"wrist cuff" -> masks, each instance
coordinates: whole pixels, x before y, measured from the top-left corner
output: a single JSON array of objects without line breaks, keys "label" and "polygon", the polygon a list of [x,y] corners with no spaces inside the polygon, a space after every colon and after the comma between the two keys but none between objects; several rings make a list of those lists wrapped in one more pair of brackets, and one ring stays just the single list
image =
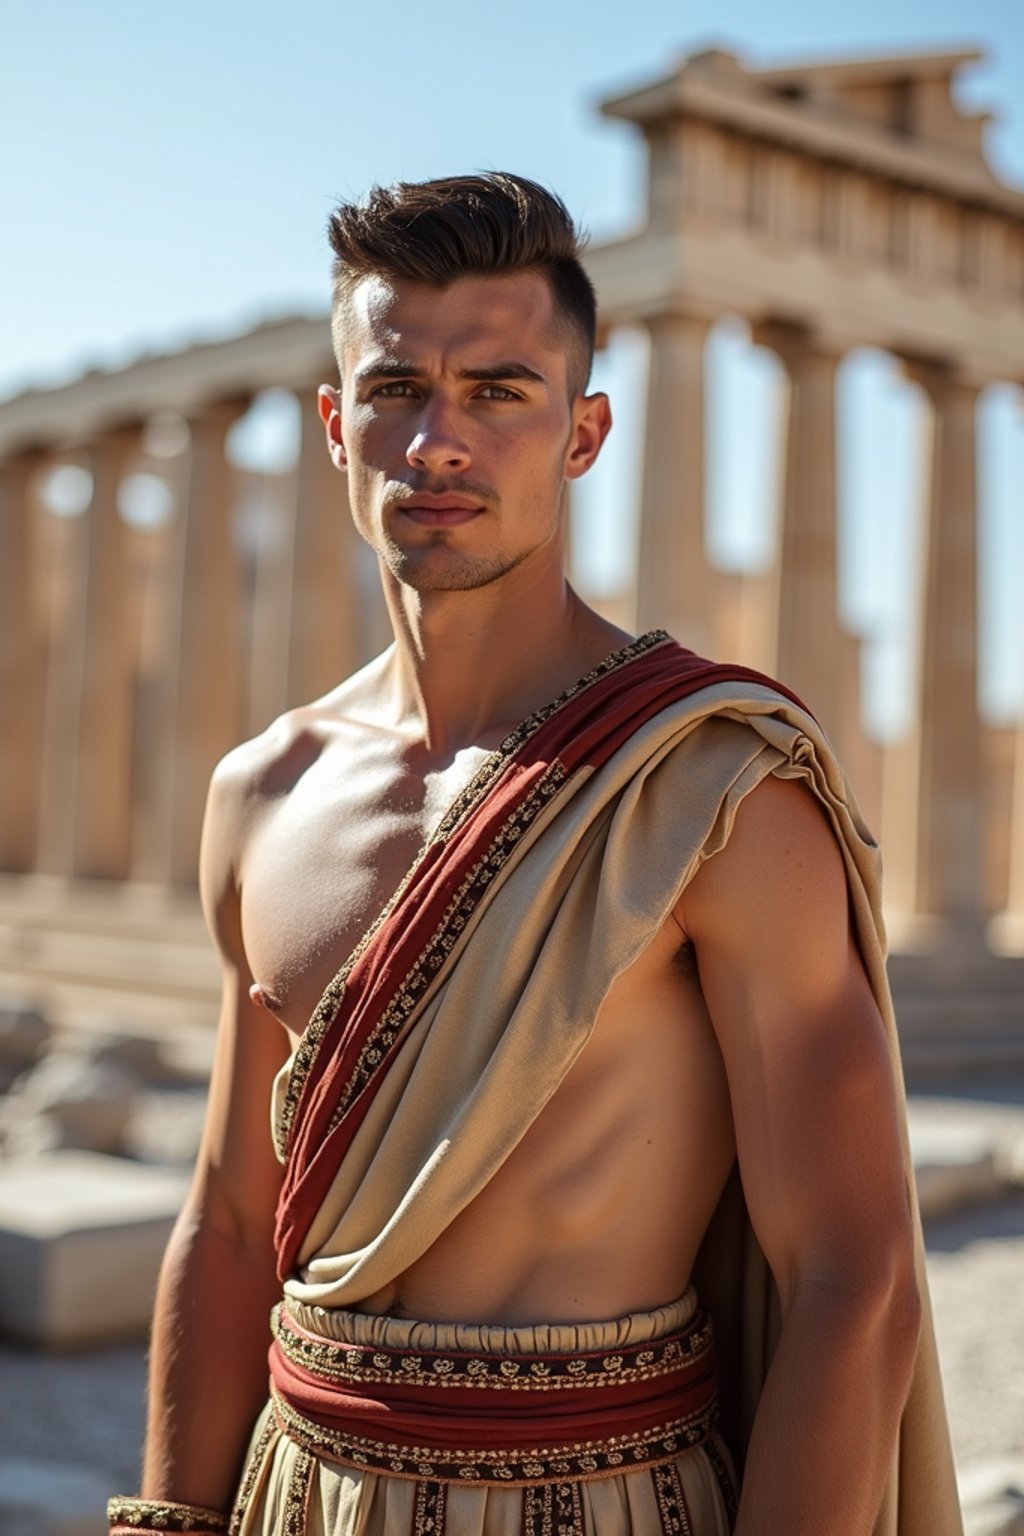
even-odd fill
[{"label": "wrist cuff", "polygon": [[158,1536],[162,1536],[166,1533],[178,1533],[182,1536],[225,1536],[229,1529],[229,1515],[207,1507],[171,1501],[146,1499],[139,1497],[115,1496],[108,1501],[107,1512],[110,1536]]}]

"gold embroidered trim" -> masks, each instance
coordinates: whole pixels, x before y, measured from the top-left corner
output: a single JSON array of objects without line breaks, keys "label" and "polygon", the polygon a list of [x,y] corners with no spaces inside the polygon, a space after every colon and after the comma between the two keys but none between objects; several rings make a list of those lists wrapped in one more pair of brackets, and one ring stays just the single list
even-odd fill
[{"label": "gold embroidered trim", "polygon": [[229,1517],[223,1512],[207,1507],[173,1501],[154,1500],[133,1496],[114,1496],[107,1501],[107,1518],[111,1526],[118,1525],[134,1528],[147,1527],[154,1530],[178,1533],[228,1533]]},{"label": "gold embroidered trim", "polygon": [[523,1489],[523,1528],[524,1536],[554,1536],[554,1485],[547,1484]]},{"label": "gold embroidered trim", "polygon": [[674,1463],[668,1463],[650,1469],[658,1507],[663,1536],[693,1536],[693,1531],[678,1469]]},{"label": "gold embroidered trim", "polygon": [[281,1524],[281,1536],[304,1536],[306,1529],[306,1518],[313,1474],[317,1464],[313,1456],[306,1449],[298,1449],[290,1475]]},{"label": "gold embroidered trim", "polygon": [[577,1482],[566,1484],[560,1483],[555,1485],[555,1520],[558,1536],[584,1536],[584,1523],[581,1491]]},{"label": "gold embroidered trim", "polygon": [[523,1536],[584,1536],[582,1503],[578,1483],[559,1482],[524,1489],[523,1516]]},{"label": "gold embroidered trim", "polygon": [[570,701],[589,689],[608,675],[646,652],[670,641],[671,637],[663,630],[655,630],[645,634],[609,655],[590,672],[569,687],[555,700],[539,708],[511,732],[481,766],[465,788],[452,803],[426,845],[445,840],[503,770],[507,763],[542,725]]},{"label": "gold embroidered trim", "polygon": [[404,1446],[335,1430],[307,1419],[276,1393],[272,1394],[275,1415],[282,1432],[309,1452],[369,1471],[400,1477],[453,1483],[496,1484],[512,1486],[603,1477],[666,1461],[704,1442],[713,1427],[717,1406],[713,1399],[700,1409],[647,1430],[607,1438],[523,1449],[460,1449]]},{"label": "gold embroidered trim", "polygon": [[278,1156],[284,1159],[290,1146],[298,1100],[322,1041],[339,1008],[351,970],[400,901],[430,847],[447,840],[465,816],[491,788],[511,760],[535,732],[563,706],[613,672],[647,652],[672,640],[665,630],[653,630],[607,656],[598,666],[564,691],[557,699],[537,710],[510,733],[485,760],[465,788],[457,796],[430,837],[425,841],[397,888],[324,991],[297,1046],[274,1133],[274,1141]]},{"label": "gold embroidered trim", "polygon": [[523,834],[566,781],[566,771],[557,760],[551,764],[533,788],[499,830],[483,857],[471,868],[451,900],[431,938],[399,986],[363,1046],[349,1080],[341,1090],[328,1129],[328,1134],[342,1121],[351,1104],[372,1077],[433,984],[489,885],[495,880]]},{"label": "gold embroidered trim", "polygon": [[705,1444],[704,1451],[716,1477],[723,1501],[730,1531],[732,1530],[738,1515],[738,1495],[733,1475],[728,1465],[715,1436],[711,1435]]},{"label": "gold embroidered trim", "polygon": [[253,1498],[270,1444],[279,1432],[274,1416],[269,1415],[249,1455],[237,1493],[230,1521],[229,1536],[239,1536],[243,1521]]},{"label": "gold embroidered trim", "polygon": [[416,1488],[412,1529],[412,1536],[444,1536],[446,1518],[447,1486],[444,1482],[428,1481],[420,1481]]},{"label": "gold embroidered trim", "polygon": [[600,1390],[622,1384],[654,1380],[691,1367],[709,1355],[714,1344],[711,1319],[701,1313],[682,1333],[615,1351],[519,1358],[354,1346],[312,1337],[295,1329],[282,1302],[271,1313],[271,1331],[286,1359],[326,1381],[356,1387],[360,1384],[428,1386],[432,1388],[500,1388],[513,1392],[589,1388]]}]

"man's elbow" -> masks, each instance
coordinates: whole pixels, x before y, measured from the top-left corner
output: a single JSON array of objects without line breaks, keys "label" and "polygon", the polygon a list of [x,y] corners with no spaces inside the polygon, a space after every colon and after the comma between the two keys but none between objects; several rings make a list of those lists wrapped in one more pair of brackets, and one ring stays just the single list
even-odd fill
[{"label": "man's elbow", "polygon": [[872,1254],[867,1262],[848,1265],[845,1280],[837,1280],[832,1298],[836,1324],[847,1332],[856,1350],[874,1358],[881,1373],[890,1379],[895,1392],[909,1390],[922,1324],[923,1302],[915,1266],[913,1238],[909,1233],[905,1240],[899,1240]]},{"label": "man's elbow", "polygon": [[860,1243],[855,1252],[847,1250],[830,1255],[828,1260],[805,1269],[795,1288],[793,1310],[820,1310],[837,1342],[844,1337],[858,1354],[876,1357],[881,1367],[895,1379],[905,1377],[908,1388],[917,1351],[922,1321],[923,1303],[916,1269],[913,1233],[908,1220],[907,1227],[883,1241],[876,1232],[874,1240]]},{"label": "man's elbow", "polygon": [[884,1354],[891,1366],[894,1376],[905,1377],[908,1391],[919,1344],[923,1310],[922,1298],[911,1254],[892,1268],[886,1285],[880,1288],[877,1298],[877,1331],[883,1345]]}]

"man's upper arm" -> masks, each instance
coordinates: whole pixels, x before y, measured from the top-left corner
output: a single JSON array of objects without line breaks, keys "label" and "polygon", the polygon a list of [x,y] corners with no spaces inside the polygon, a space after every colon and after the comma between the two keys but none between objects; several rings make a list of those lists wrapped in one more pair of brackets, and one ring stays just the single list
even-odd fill
[{"label": "man's upper arm", "polygon": [[249,998],[252,981],[241,928],[238,866],[252,811],[251,787],[237,753],[227,757],[214,774],[207,801],[200,859],[200,892],[207,921],[221,957],[223,978],[222,1002],[206,1122],[191,1198],[192,1209],[235,1241],[261,1248],[270,1241],[281,1172],[273,1151],[268,1117],[273,1079],[289,1053],[288,1041],[282,1026]]},{"label": "man's upper arm", "polygon": [[898,1091],[883,1025],[852,934],[845,870],[839,846],[820,806],[804,786],[770,777],[743,800],[726,846],[703,866],[677,903],[676,916],[695,949],[703,989],[728,1074],[740,1168],[752,1221],[787,1308],[797,1284],[818,1279],[862,1291],[883,1290],[909,1259],[910,1219],[899,1125]]}]

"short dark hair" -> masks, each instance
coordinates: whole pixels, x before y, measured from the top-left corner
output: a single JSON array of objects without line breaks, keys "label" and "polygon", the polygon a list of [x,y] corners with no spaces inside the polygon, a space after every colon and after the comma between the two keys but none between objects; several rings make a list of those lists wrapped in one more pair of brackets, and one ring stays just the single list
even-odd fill
[{"label": "short dark hair", "polygon": [[369,274],[412,280],[444,288],[462,276],[504,274],[533,269],[544,274],[550,285],[557,315],[574,337],[569,373],[573,396],[587,387],[594,352],[597,318],[596,294],[579,258],[586,242],[560,198],[532,180],[502,171],[374,187],[364,203],[342,203],[328,220],[328,237],[335,257],[332,266],[332,333],[340,369],[342,358],[342,319],[348,298],[358,282]]}]

